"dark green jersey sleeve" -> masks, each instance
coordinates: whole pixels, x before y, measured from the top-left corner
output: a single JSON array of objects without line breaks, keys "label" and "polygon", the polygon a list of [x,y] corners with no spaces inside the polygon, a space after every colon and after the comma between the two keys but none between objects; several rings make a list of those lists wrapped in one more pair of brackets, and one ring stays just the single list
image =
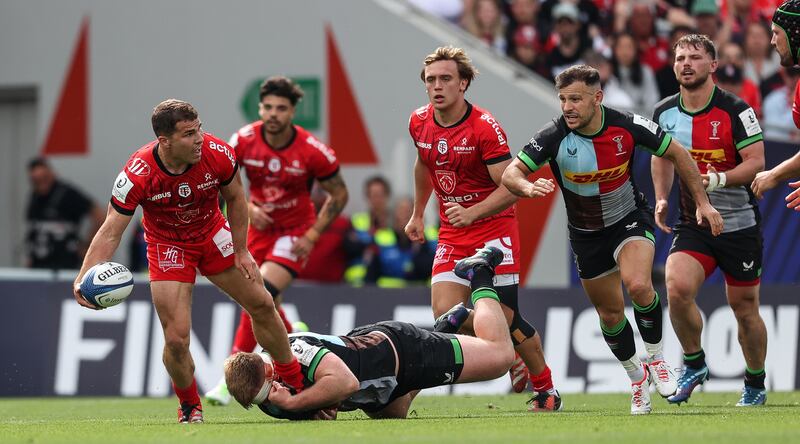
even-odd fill
[{"label": "dark green jersey sleeve", "polygon": [[518,154],[517,158],[527,166],[533,173],[557,156],[561,142],[567,134],[566,128],[566,124],[561,121],[563,119],[554,119],[537,132],[535,136],[526,144]]},{"label": "dark green jersey sleeve", "polygon": [[641,147],[656,156],[661,157],[667,149],[672,139],[670,135],[666,132],[655,122],[646,117],[637,114],[625,113],[626,118],[628,121],[626,126],[634,138],[634,143],[637,148]]}]

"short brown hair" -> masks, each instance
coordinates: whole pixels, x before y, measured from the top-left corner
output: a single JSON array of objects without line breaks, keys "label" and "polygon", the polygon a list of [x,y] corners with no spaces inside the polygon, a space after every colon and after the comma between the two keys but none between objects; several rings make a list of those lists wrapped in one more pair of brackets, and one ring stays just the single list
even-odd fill
[{"label": "short brown hair", "polygon": [[444,46],[438,48],[432,53],[425,57],[420,76],[421,80],[425,83],[425,68],[435,62],[440,61],[452,60],[456,63],[459,75],[461,79],[467,79],[467,84],[465,91],[469,88],[471,82],[479,73],[463,49],[450,46]]},{"label": "short brown hair", "polygon": [[259,100],[261,101],[265,96],[272,95],[287,98],[291,103],[294,107],[304,95],[303,90],[289,78],[282,76],[275,76],[267,79],[261,84],[259,92]]},{"label": "short brown hair", "polygon": [[224,371],[225,381],[229,392],[234,398],[238,402],[247,409],[249,409],[259,389],[264,382],[264,362],[260,356],[256,353],[249,353],[239,352],[226,359],[224,363]]},{"label": "short brown hair", "polygon": [[600,76],[598,70],[588,65],[583,64],[579,65],[571,66],[556,76],[555,83],[557,89],[562,89],[576,82],[582,82],[589,86],[600,86]]},{"label": "short brown hair", "polygon": [[198,118],[198,114],[194,107],[187,102],[175,99],[168,99],[157,105],[154,109],[151,117],[151,121],[154,133],[158,136],[171,136],[175,131],[176,123],[183,121],[193,121]]},{"label": "short brown hair", "polygon": [[704,49],[706,53],[710,55],[712,60],[716,60],[717,51],[714,43],[708,36],[700,34],[687,34],[677,40],[673,46],[673,54],[678,47],[686,47],[691,46],[696,49]]}]

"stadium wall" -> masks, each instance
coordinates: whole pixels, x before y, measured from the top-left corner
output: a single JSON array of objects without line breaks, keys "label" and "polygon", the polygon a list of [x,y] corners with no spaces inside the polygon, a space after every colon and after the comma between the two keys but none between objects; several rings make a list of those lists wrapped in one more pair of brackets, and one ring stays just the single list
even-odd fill
[{"label": "stadium wall", "polygon": [[[56,277],[41,275],[36,278],[5,278],[0,281],[0,294],[6,295],[0,317],[0,379],[0,396],[119,396],[168,396],[171,386],[161,361],[163,336],[145,285],[139,283],[126,303],[98,312],[81,308],[71,296],[70,276]],[[579,289],[525,289],[520,294],[521,310],[543,334],[545,351],[557,386],[562,393],[628,392],[630,383],[604,342],[599,330],[597,314]],[[398,319],[428,327],[432,325],[428,288],[387,289],[338,287],[321,287],[299,284],[285,292],[285,306],[290,318],[304,320],[314,332],[344,334],[353,327],[383,319]],[[195,289],[191,349],[196,365],[196,375],[201,391],[209,389],[221,378],[221,362],[227,357],[238,317],[238,307],[212,286],[202,282]],[[774,391],[798,390],[798,326],[800,316],[795,287],[771,286],[763,290],[761,312],[768,332],[767,387]],[[710,391],[739,391],[745,366],[737,339],[737,325],[720,286],[705,286],[698,301],[705,318],[703,342],[712,378],[702,389]],[[510,387],[507,376],[492,381],[428,390],[428,394],[459,393],[507,393]],[[665,312],[665,352],[669,363],[680,364],[680,349]],[[633,319],[632,308],[628,308],[627,317]]]},{"label": "stadium wall", "polygon": [[[153,106],[165,98],[176,97],[190,101],[198,108],[206,130],[226,138],[245,123],[255,110],[254,85],[266,76],[281,74],[304,80],[309,96],[303,106],[303,122],[338,152],[352,197],[347,212],[363,209],[361,186],[364,178],[379,171],[390,178],[399,194],[412,194],[412,166],[416,154],[407,132],[409,114],[427,101],[419,75],[422,59],[436,47],[446,43],[465,47],[482,73],[467,94],[470,100],[492,111],[507,132],[511,151],[516,152],[539,127],[559,111],[552,87],[484,47],[457,28],[418,13],[400,0],[277,1],[245,0],[230,3],[211,0],[139,1],[74,0],[27,0],[23,2],[5,2],[0,17],[0,91],[22,89],[36,91],[30,126],[37,129],[28,146],[10,147],[25,154],[1,165],[2,173],[24,185],[15,191],[18,202],[25,202],[28,191],[24,164],[37,153],[50,156],[61,175],[92,195],[99,202],[107,202],[111,185],[130,153],[153,138],[148,119]],[[569,286],[568,256],[564,211],[554,197],[525,203],[520,210],[526,246],[522,279],[535,286]],[[20,245],[19,228],[24,220],[22,211],[0,221],[0,235],[17,234],[12,243]],[[18,254],[0,250],[0,266],[19,265]]]}]

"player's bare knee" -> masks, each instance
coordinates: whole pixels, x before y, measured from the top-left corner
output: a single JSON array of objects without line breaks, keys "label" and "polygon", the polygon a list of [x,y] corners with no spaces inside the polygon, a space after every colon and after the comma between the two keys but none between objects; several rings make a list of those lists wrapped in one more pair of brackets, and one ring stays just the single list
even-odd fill
[{"label": "player's bare knee", "polygon": [[602,325],[611,326],[617,325],[622,321],[624,317],[624,311],[604,309],[602,308],[597,308],[597,310],[600,320],[604,324]]},{"label": "player's bare knee", "polygon": [[653,288],[650,279],[644,278],[636,278],[626,282],[626,290],[633,301],[640,305],[647,305],[652,302],[653,292]]},{"label": "player's bare knee", "polygon": [[676,279],[670,279],[667,283],[667,294],[670,307],[674,305],[678,308],[683,308],[691,305],[694,301],[694,295],[688,286],[680,282]]},{"label": "player's bare knee", "polygon": [[189,335],[185,335],[177,333],[165,332],[165,344],[164,342],[165,351],[173,356],[180,356],[189,352]]},{"label": "player's bare knee", "polygon": [[262,319],[270,315],[275,309],[275,305],[271,297],[264,293],[257,298],[242,304],[244,308],[253,319]]}]

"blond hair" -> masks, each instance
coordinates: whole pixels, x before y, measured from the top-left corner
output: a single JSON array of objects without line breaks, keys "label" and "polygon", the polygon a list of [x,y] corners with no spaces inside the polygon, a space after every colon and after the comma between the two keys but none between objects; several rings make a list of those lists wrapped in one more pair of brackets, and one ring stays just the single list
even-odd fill
[{"label": "blond hair", "polygon": [[435,62],[440,61],[452,60],[456,63],[458,72],[461,79],[467,80],[466,91],[474,78],[480,73],[474,66],[464,50],[451,46],[444,46],[438,48],[432,53],[425,57],[420,76],[421,80],[425,83],[425,68]]},{"label": "blond hair", "polygon": [[264,362],[257,353],[247,353],[239,352],[226,359],[224,363],[224,371],[225,381],[229,392],[234,398],[238,402],[247,409],[249,409],[259,389],[264,382],[265,377],[264,368]]}]

